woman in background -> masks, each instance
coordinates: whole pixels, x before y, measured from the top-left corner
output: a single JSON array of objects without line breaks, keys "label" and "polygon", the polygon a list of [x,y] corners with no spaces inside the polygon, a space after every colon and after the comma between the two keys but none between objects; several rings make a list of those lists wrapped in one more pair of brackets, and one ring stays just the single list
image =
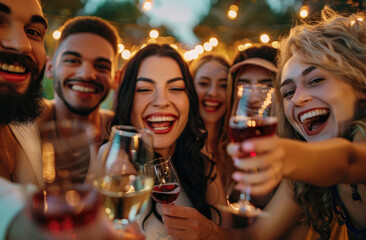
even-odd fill
[{"label": "woman in background", "polygon": [[195,89],[199,99],[199,111],[200,115],[203,120],[207,133],[207,140],[202,152],[214,159],[218,156],[218,143],[223,127],[223,121],[226,108],[225,106],[226,100],[226,93],[228,70],[230,66],[228,62],[223,56],[210,54],[201,57],[192,63],[190,67],[194,82]]}]

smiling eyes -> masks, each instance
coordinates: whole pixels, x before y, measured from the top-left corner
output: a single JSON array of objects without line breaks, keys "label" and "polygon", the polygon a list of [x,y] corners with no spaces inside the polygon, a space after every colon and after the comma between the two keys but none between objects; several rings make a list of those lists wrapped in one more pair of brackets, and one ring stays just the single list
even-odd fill
[{"label": "smiling eyes", "polygon": [[[155,89],[151,87],[137,87],[136,90],[136,92],[142,92],[140,93],[147,92],[145,93],[150,92],[151,92]],[[185,87],[171,87],[170,86],[169,91],[174,92],[184,92],[186,90]]]},{"label": "smiling eyes", "polygon": [[[296,85],[295,83],[291,83],[281,88],[281,94],[284,99],[289,99],[295,94],[296,90]],[[305,87],[308,88],[313,88],[318,86],[323,83],[323,81],[326,79],[322,77],[317,77],[311,79],[305,83]]]},{"label": "smiling eyes", "polygon": [[[66,65],[78,67],[79,66],[82,64],[82,60],[76,57],[64,57],[62,60],[62,62],[66,64]],[[111,67],[110,64],[104,63],[103,62],[101,63],[97,62],[93,64],[93,67],[99,72],[105,72],[107,73],[111,71]]]}]

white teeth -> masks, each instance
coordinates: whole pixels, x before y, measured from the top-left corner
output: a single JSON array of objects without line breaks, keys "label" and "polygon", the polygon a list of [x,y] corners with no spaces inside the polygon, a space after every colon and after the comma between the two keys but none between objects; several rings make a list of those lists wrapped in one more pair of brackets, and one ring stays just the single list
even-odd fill
[{"label": "white teeth", "polygon": [[218,107],[220,104],[216,102],[206,101],[204,101],[204,105],[210,107]]},{"label": "white teeth", "polygon": [[147,119],[150,122],[163,122],[174,121],[174,117],[170,116],[152,116]]},{"label": "white teeth", "polygon": [[71,88],[73,90],[81,92],[94,93],[95,91],[95,89],[93,88],[83,86],[77,85],[72,85]]},{"label": "white teeth", "polygon": [[303,124],[304,122],[304,121],[310,118],[312,118],[318,116],[323,116],[329,113],[328,112],[328,111],[324,109],[316,109],[318,110],[311,111],[304,114],[300,116],[300,120]]},{"label": "white teeth", "polygon": [[155,129],[153,130],[160,131],[165,130],[169,128],[170,127],[156,127],[152,129]]},{"label": "white teeth", "polygon": [[0,62],[0,69],[4,71],[12,72],[17,73],[24,73],[26,69],[25,68],[25,67],[18,66],[14,65],[9,65],[5,63],[1,64]]},{"label": "white teeth", "polygon": [[8,69],[8,65],[6,64],[2,64],[1,69],[5,71],[9,70]]}]

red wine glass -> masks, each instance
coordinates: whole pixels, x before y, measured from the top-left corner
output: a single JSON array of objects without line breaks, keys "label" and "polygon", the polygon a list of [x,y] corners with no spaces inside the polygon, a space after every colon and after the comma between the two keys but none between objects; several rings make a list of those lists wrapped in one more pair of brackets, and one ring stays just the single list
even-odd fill
[{"label": "red wine glass", "polygon": [[96,161],[95,134],[95,128],[90,124],[85,122],[64,120],[57,122],[53,121],[45,124],[40,128],[40,140],[42,153],[43,171],[45,186],[41,189],[30,196],[29,205],[33,219],[41,228],[55,237],[67,239],[70,236],[75,235],[78,230],[90,226],[95,220],[99,211],[100,201],[100,197],[98,191],[94,187],[92,181],[87,181],[94,175],[90,167],[90,163]]},{"label": "red wine glass", "polygon": [[157,202],[161,204],[173,204],[178,197],[180,192],[181,186],[179,178],[171,160],[171,157],[163,157],[161,158],[157,158],[153,160],[145,165],[145,170],[146,174],[154,179],[154,186],[152,190],[152,198]]},{"label": "red wine glass", "polygon": [[[258,85],[238,84],[234,97],[234,102],[229,122],[229,136],[231,141],[235,143],[243,141],[250,138],[254,138],[268,136],[275,134],[277,127],[277,119],[274,115],[274,88],[266,86]],[[250,195],[251,189],[249,184],[245,192],[241,192],[238,202],[228,202],[228,206],[225,206],[224,209],[246,217],[253,217],[258,215],[262,211],[250,202]],[[250,152],[251,157],[256,156],[256,152]],[[256,169],[251,170],[256,172]]]}]

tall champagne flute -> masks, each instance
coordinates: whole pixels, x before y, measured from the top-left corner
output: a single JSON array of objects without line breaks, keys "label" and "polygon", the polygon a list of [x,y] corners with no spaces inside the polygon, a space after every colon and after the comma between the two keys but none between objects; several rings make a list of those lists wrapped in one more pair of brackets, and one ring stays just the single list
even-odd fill
[{"label": "tall champagne flute", "polygon": [[143,168],[144,164],[152,159],[153,154],[151,133],[145,129],[141,129],[130,126],[118,125],[112,127],[112,131],[105,150],[102,157],[102,163],[98,180],[98,184],[99,190],[102,195],[102,199],[104,210],[108,216],[113,222],[116,229],[124,230],[128,224],[134,221],[144,212],[148,205],[153,184],[153,179],[143,174]]},{"label": "tall champagne flute", "polygon": [[[238,84],[234,97],[234,103],[229,122],[229,136],[231,141],[235,143],[243,141],[249,138],[268,136],[275,134],[277,127],[277,119],[274,115],[275,111],[273,106],[274,100],[274,88],[260,85],[256,85]],[[241,192],[238,202],[233,202],[235,203],[228,202],[229,206],[224,209],[231,211],[233,213],[248,217],[253,217],[258,215],[261,211],[260,209],[255,207],[250,201],[250,185],[248,185],[245,192]],[[255,156],[256,152],[251,152],[250,156]],[[255,172],[257,169],[253,169]]]},{"label": "tall champagne flute", "polygon": [[161,204],[167,204],[165,205],[173,204],[178,197],[180,192],[181,186],[179,178],[176,171],[173,166],[171,159],[171,157],[160,157],[162,158],[157,158],[153,160],[145,165],[145,171],[147,175],[153,177],[154,181],[154,186],[152,190],[152,198],[157,202]]}]

